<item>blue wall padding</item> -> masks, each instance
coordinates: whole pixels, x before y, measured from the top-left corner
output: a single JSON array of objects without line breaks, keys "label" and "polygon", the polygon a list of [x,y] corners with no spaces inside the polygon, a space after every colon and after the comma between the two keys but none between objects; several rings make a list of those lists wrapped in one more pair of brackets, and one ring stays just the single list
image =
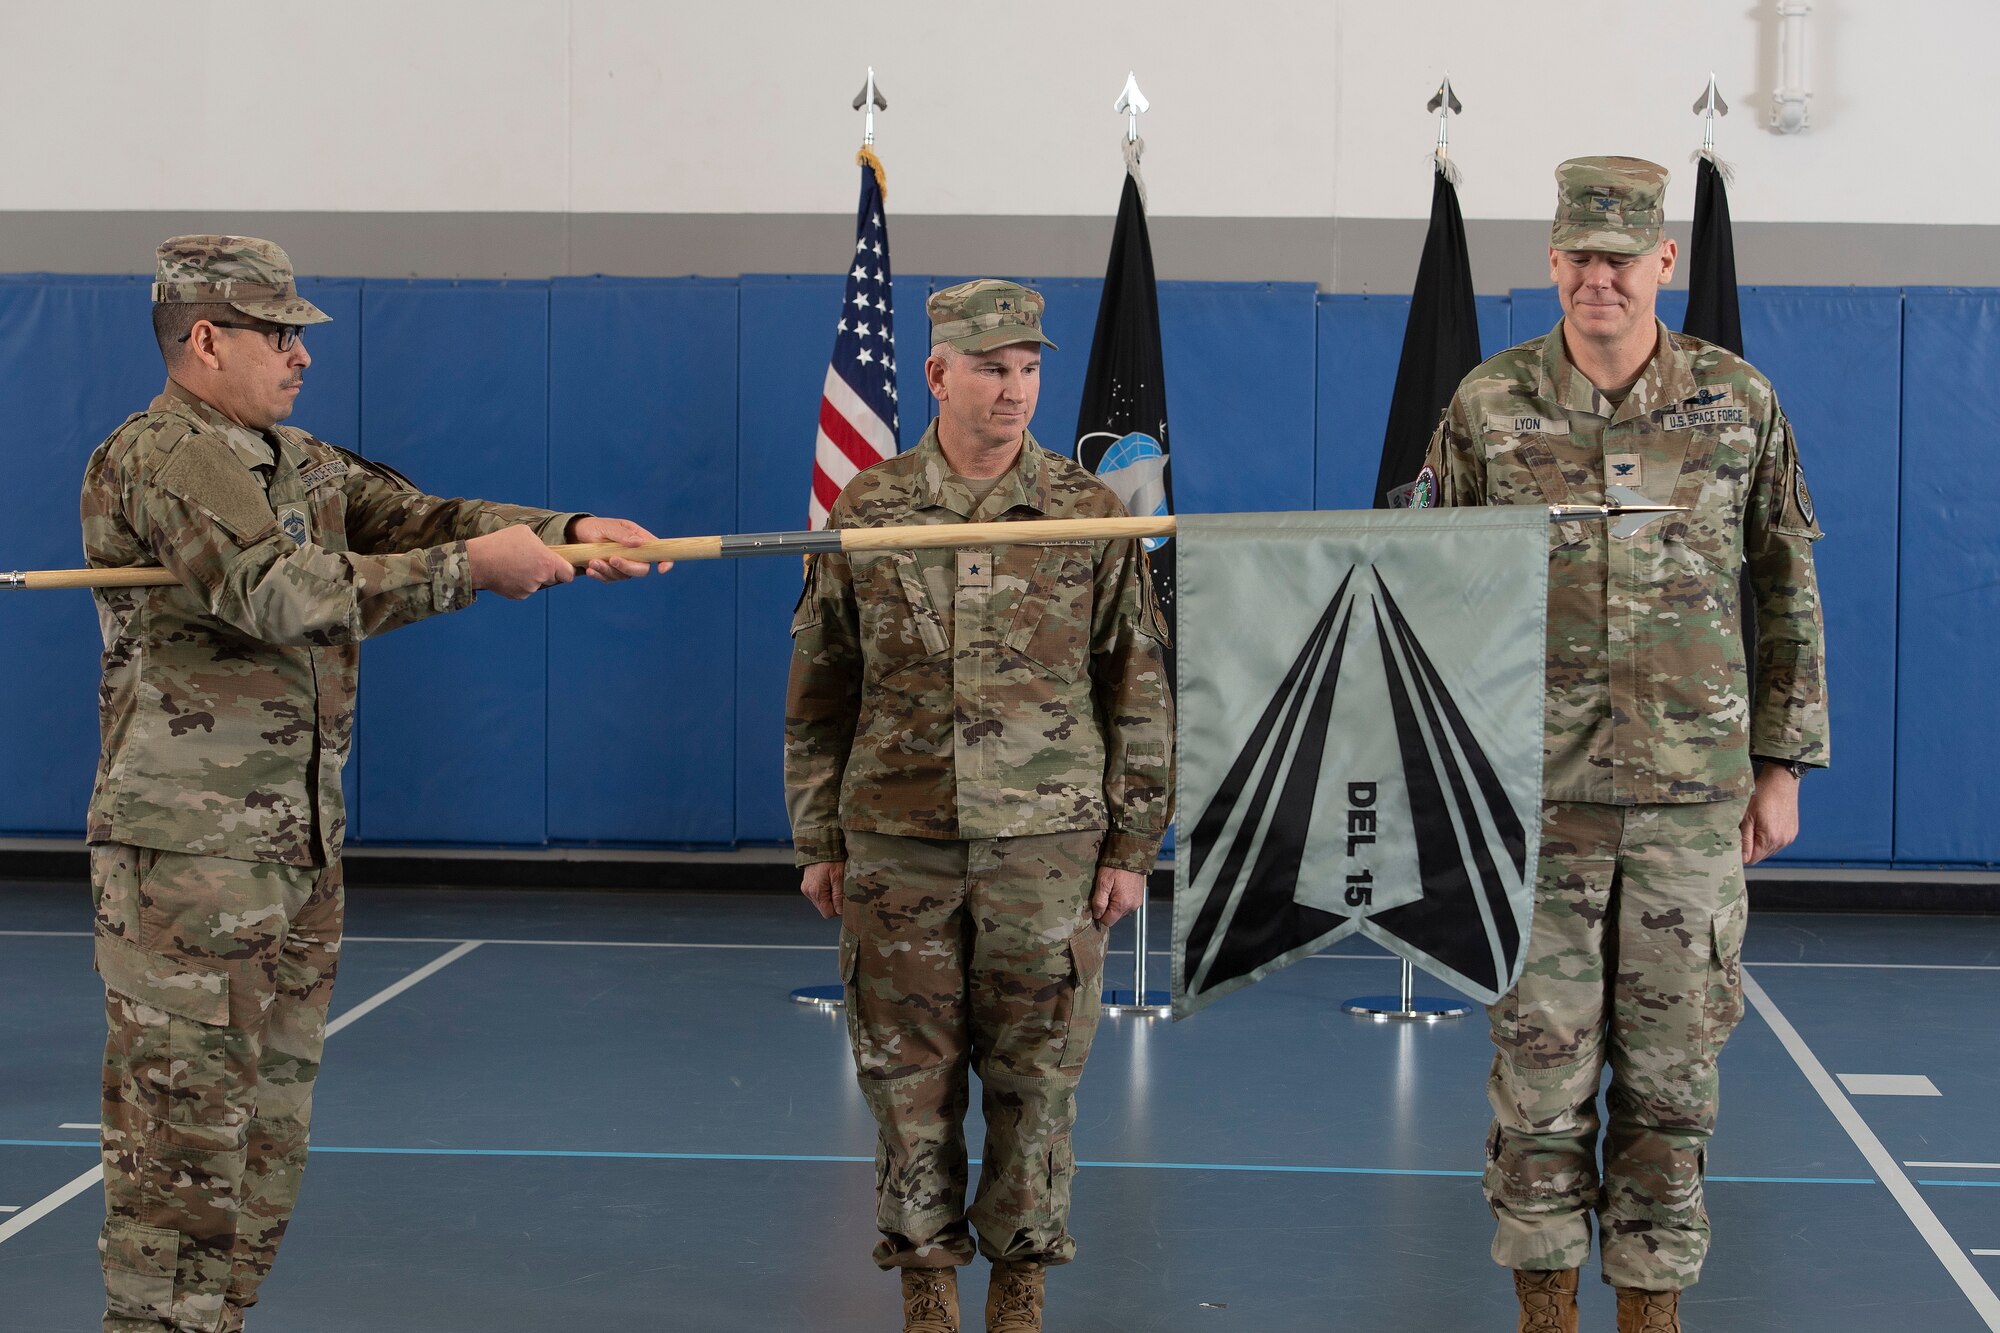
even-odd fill
[{"label": "blue wall padding", "polygon": [[[1314,348],[1316,288],[1304,283],[1169,282],[1160,285],[1161,326],[1168,396],[1175,505],[1180,512],[1285,511],[1312,508],[1314,484]],[[1088,334],[1074,353],[1080,368],[1088,362]],[[1095,302],[1088,313],[1094,328]],[[1074,407],[1066,420],[1074,428]]]},{"label": "blue wall padding", "polygon": [[[83,564],[78,521],[80,480],[90,452],[132,412],[144,409],[165,380],[150,331],[147,286],[139,280],[74,281],[63,277],[0,282],[0,400],[7,404],[4,482],[6,549],[4,569],[72,568]],[[79,836],[96,764],[100,633],[91,597],[83,592],[0,592],[0,700],[5,702],[0,747],[0,829],[15,836]]]},{"label": "blue wall padding", "polygon": [[[366,648],[360,708],[359,800],[367,838],[382,842],[538,845],[547,839],[548,595],[518,606],[487,592],[470,610],[401,629]],[[364,287],[362,453],[383,458],[432,493],[543,505],[548,496],[549,283],[369,282]]]},{"label": "blue wall padding", "polygon": [[1896,583],[1902,320],[1900,293],[1895,290],[1744,288],[1740,299],[1747,357],[1772,380],[1794,432],[1825,538],[1814,546],[1826,622],[1833,766],[1807,778],[1801,793],[1801,836],[1783,859],[1799,861],[1887,861],[1896,852],[1893,825],[1897,655],[1892,627],[1898,614]]},{"label": "blue wall padding", "polygon": [[2000,404],[1993,395],[1993,367],[2000,358],[2000,292],[1910,291],[1904,301],[1900,595],[1896,633],[1900,660],[1895,761],[1896,857],[1912,863],[1991,863],[2000,860],[2000,767],[2000,711],[1994,704],[1995,650],[2000,646],[2000,544],[1991,514],[1993,497],[2000,492]]},{"label": "blue wall padding", "polygon": [[[1319,400],[1317,408],[1315,509],[1371,508],[1411,299],[1408,295],[1335,295],[1318,299],[1316,357]],[[1480,296],[1475,299],[1482,355],[1490,356],[1507,347],[1510,329],[1508,297]]]},{"label": "blue wall padding", "polygon": [[[838,276],[723,280],[592,279],[526,283],[311,280],[304,289],[336,319],[307,333],[313,360],[296,425],[394,464],[431,491],[621,513],[665,535],[803,527],[820,386],[843,300]],[[1829,625],[1835,769],[1808,778],[1796,861],[1918,865],[2000,863],[2000,780],[1990,776],[2000,714],[1982,705],[2000,605],[2000,545],[1964,499],[2000,492],[2000,413],[1982,392],[1984,369],[2000,358],[2000,292],[1744,289],[1745,338],[1794,422],[1828,539],[1817,550]],[[353,833],[375,843],[716,845],[784,841],[780,751],[790,612],[800,587],[796,559],[688,563],[668,576],[610,590],[586,583],[516,606],[487,593],[471,612],[403,630],[366,649],[358,763],[348,775]],[[1177,500],[1182,511],[1357,506],[1372,482],[1408,304],[1407,297],[1320,297],[1302,284],[1165,283],[1161,292]],[[77,565],[76,490],[88,451],[160,387],[142,279],[0,275],[0,391],[11,405],[5,568]],[[20,699],[0,740],[0,836],[75,835],[95,763],[98,630],[85,594],[0,594],[0,698]],[[1052,338],[1035,426],[1046,445],[1067,453],[1101,285],[1095,278],[1043,281]],[[897,281],[902,442],[913,445],[927,423],[925,296],[957,278],[907,274]],[[1485,351],[1547,332],[1561,315],[1552,288],[1479,300]],[[1685,296],[1667,292],[1661,315],[1678,327]]]},{"label": "blue wall padding", "polygon": [[[548,596],[548,835],[555,842],[727,843],[734,838],[737,562],[701,560],[636,584],[602,585],[585,578]],[[731,280],[557,280],[550,297],[548,469],[550,506],[631,518],[661,537],[734,532],[737,520],[737,284]]]}]

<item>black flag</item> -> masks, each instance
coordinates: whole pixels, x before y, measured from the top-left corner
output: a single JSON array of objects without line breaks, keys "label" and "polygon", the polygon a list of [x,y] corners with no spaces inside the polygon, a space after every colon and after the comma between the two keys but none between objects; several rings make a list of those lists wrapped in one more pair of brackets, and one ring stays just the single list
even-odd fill
[{"label": "black flag", "polygon": [[[1156,283],[1137,161],[1139,145],[1128,143],[1126,173],[1081,400],[1075,436],[1077,462],[1099,476],[1118,496],[1133,516],[1164,516],[1173,513],[1166,398]],[[1174,599],[1173,547],[1166,538],[1147,539],[1156,594],[1171,625]]]},{"label": "black flag", "polygon": [[1724,174],[1706,152],[1700,157],[1690,253],[1689,297],[1682,331],[1742,355],[1743,347],[1732,231]]},{"label": "black flag", "polygon": [[1393,493],[1409,485],[1417,476],[1439,417],[1462,378],[1481,362],[1477,318],[1464,224],[1454,185],[1441,167],[1435,174],[1431,216],[1411,304],[1374,493],[1375,508],[1401,507]]}]

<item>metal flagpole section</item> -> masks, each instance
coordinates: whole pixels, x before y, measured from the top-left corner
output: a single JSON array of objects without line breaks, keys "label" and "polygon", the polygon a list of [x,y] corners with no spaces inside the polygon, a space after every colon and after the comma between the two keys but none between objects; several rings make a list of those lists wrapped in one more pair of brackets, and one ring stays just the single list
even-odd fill
[{"label": "metal flagpole section", "polygon": [[1370,1017],[1379,1022],[1398,1021],[1418,1021],[1429,1023],[1443,1019],[1460,1017],[1470,1012],[1471,1005],[1462,1000],[1414,995],[1414,967],[1408,960],[1401,962],[1400,994],[1362,996],[1344,1002],[1341,1007],[1345,1012]]},{"label": "metal flagpole section", "polygon": [[[747,555],[786,550],[810,554],[816,551],[842,550],[837,533],[823,531],[806,534],[753,534],[749,538],[723,539],[718,555]],[[875,142],[875,112],[887,109],[887,103],[876,82],[874,70],[869,66],[863,87],[851,103],[852,109],[864,111],[863,150],[870,149]],[[844,984],[835,983],[798,987],[789,992],[792,1001],[826,1010],[839,1009],[844,1003]]]},{"label": "metal flagpole section", "polygon": [[1134,930],[1134,971],[1132,989],[1107,989],[1103,992],[1102,1005],[1105,1012],[1114,1015],[1133,1014],[1148,1017],[1168,1016],[1171,1012],[1171,998],[1167,991],[1148,989],[1148,899],[1150,895],[1149,888],[1142,889],[1139,904],[1131,914]]},{"label": "metal flagpole section", "polygon": [[[1102,999],[1104,1012],[1115,1015],[1132,1014],[1146,1017],[1165,1016],[1171,1013],[1170,997],[1165,991],[1148,989],[1149,909],[1150,887],[1142,886],[1138,905],[1131,914],[1134,933],[1134,958],[1133,981],[1130,989],[1105,989]],[[1148,111],[1151,105],[1137,84],[1135,71],[1128,71],[1128,76],[1114,103],[1113,111],[1126,117],[1125,149],[1128,159],[1128,169],[1135,169],[1140,142],[1137,126],[1138,116]]]}]

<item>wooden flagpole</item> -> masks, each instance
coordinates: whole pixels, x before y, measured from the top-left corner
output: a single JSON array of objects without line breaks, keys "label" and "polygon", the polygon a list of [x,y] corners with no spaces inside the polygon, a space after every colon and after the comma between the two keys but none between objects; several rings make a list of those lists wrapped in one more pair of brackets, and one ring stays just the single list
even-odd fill
[{"label": "wooden flagpole", "polygon": [[[704,560],[778,554],[801,554],[1014,545],[1171,536],[1178,530],[1175,516],[937,524],[669,538],[632,546],[615,543],[565,544],[550,548],[579,569],[594,559],[613,557],[646,562]],[[0,572],[0,588],[41,589],[168,586],[179,580],[159,566]],[[1550,522],[1649,516],[1682,511],[1678,507],[1630,503],[1549,506]]]}]

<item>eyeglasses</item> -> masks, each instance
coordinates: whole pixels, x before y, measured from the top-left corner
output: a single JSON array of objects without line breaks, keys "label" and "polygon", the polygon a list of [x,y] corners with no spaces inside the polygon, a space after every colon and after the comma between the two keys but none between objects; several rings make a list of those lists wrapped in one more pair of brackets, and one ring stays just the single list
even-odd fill
[{"label": "eyeglasses", "polygon": [[[291,350],[302,335],[302,330],[297,325],[270,325],[218,320],[205,321],[216,327],[259,332],[269,336],[275,335],[274,342],[275,350],[281,353]],[[188,342],[192,335],[192,330],[187,334],[182,335],[177,341]]]}]

